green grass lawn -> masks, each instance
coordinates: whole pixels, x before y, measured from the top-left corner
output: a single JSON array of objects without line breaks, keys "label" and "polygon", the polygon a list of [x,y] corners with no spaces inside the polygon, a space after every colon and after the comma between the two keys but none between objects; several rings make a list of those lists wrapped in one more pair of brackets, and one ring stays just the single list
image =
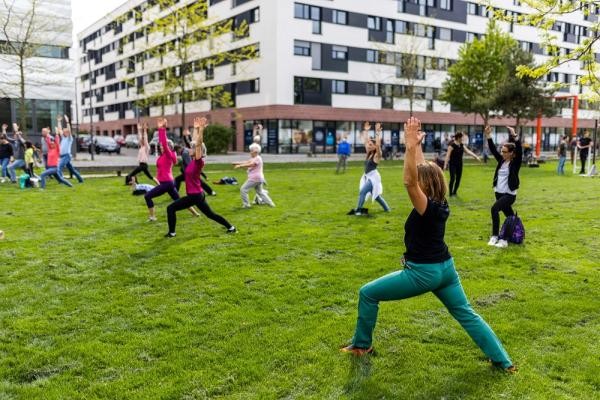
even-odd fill
[{"label": "green grass lawn", "polygon": [[[405,220],[411,208],[402,183],[402,164],[386,162],[380,167],[386,199],[393,211],[386,215],[377,204],[368,203],[370,216],[346,216],[356,203],[361,164],[352,164],[345,175],[334,175],[334,164],[267,164],[265,172],[276,208],[241,209],[238,186],[215,186],[219,196],[207,198],[211,207],[238,227],[238,235],[225,235],[223,227],[203,217],[198,219],[183,211],[178,214],[177,238],[165,239],[167,195],[157,200],[157,223],[147,223],[144,198],[131,196],[122,178],[91,179],[70,189],[50,181],[46,190],[20,190],[9,184],[0,185],[0,227],[7,235],[0,245],[0,399],[488,399],[597,399],[600,395],[600,220],[599,216],[600,179],[555,176],[553,162],[538,169],[523,168],[515,207],[526,226],[526,244],[502,249],[486,246],[491,227],[490,212],[494,166],[466,165],[458,198],[452,198],[446,238],[470,301],[500,337],[520,371],[512,376],[490,367],[481,352],[432,294],[381,305],[375,336],[376,356],[357,360],[337,350],[352,337],[355,324],[358,288],[368,281],[400,268]],[[234,174],[242,184],[245,174],[215,164],[206,169],[211,180]]]}]

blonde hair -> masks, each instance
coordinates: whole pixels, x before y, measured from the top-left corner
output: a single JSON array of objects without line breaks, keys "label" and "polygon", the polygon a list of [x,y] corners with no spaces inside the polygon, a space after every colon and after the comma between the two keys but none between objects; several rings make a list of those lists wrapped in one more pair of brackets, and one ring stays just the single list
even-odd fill
[{"label": "blonde hair", "polygon": [[439,166],[433,162],[427,161],[418,165],[417,166],[417,173],[419,186],[426,196],[434,201],[442,203],[446,200],[446,185],[443,172]]}]

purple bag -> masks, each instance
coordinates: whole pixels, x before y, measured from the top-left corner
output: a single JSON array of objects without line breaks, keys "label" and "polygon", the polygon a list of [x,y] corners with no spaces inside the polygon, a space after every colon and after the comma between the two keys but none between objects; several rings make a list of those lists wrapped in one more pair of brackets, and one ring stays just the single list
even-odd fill
[{"label": "purple bag", "polygon": [[512,243],[519,244],[523,243],[525,236],[525,229],[521,220],[516,214],[506,218],[502,226],[498,237]]}]

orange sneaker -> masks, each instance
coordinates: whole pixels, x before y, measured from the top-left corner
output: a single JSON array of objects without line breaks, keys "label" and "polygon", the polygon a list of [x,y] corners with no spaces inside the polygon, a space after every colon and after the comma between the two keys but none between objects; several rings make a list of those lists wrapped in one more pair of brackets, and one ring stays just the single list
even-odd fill
[{"label": "orange sneaker", "polygon": [[355,356],[360,356],[369,355],[374,353],[374,349],[372,346],[368,348],[363,348],[355,347],[354,345],[351,345],[340,348],[340,351],[344,353],[350,353],[354,355]]}]

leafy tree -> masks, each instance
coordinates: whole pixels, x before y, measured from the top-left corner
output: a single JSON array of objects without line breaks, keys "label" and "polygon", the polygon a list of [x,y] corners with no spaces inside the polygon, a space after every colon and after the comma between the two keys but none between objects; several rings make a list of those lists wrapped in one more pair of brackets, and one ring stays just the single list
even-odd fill
[{"label": "leafy tree", "polygon": [[[573,16],[580,18],[581,13],[585,16],[592,16],[600,6],[599,2],[595,0],[566,1],[560,0],[520,0],[520,4],[528,8],[528,12],[520,15],[506,15],[500,9],[493,13],[495,19],[517,24],[536,27],[540,29],[541,46],[545,49],[548,56],[547,60],[539,65],[534,66],[522,65],[518,67],[519,76],[529,76],[535,78],[543,77],[556,67],[576,61],[582,62],[587,74],[578,78],[578,83],[588,86],[591,91],[588,95],[590,100],[600,100],[600,65],[596,62],[595,51],[595,44],[600,38],[600,22],[597,18],[589,19],[591,26],[587,28],[587,35],[580,31],[577,45],[568,53],[561,50],[557,43],[561,33],[551,29],[561,27],[564,32],[564,23],[557,21],[559,17],[563,19]],[[486,1],[489,7],[493,6],[490,1]]]},{"label": "leafy tree", "polygon": [[517,127],[521,128],[526,122],[534,119],[539,115],[548,116],[554,116],[557,112],[551,97],[554,90],[551,88],[545,88],[540,79],[525,75],[520,77],[517,73],[518,66],[526,66],[529,68],[535,68],[532,54],[524,51],[519,46],[511,46],[505,64],[506,72],[506,76],[499,88],[495,100],[497,109],[501,111],[503,116],[515,118]]},{"label": "leafy tree", "polygon": [[464,45],[460,48],[458,61],[448,69],[448,79],[444,82],[440,99],[451,104],[456,109],[464,113],[474,113],[480,115],[486,125],[492,112],[497,111],[497,103],[496,98],[499,90],[507,76],[506,69],[506,60],[512,46],[517,46],[517,42],[508,35],[500,30],[492,20],[488,26],[485,36],[481,39],[476,39],[472,42]]},{"label": "leafy tree", "polygon": [[156,106],[164,106],[168,104],[181,104],[181,126],[183,130],[186,125],[186,104],[191,101],[210,100],[212,107],[228,107],[233,105],[231,94],[219,85],[210,86],[206,84],[211,80],[214,67],[228,63],[235,63],[256,58],[259,49],[254,45],[245,45],[233,50],[224,50],[231,43],[231,38],[242,39],[248,36],[249,25],[245,20],[236,27],[233,19],[217,22],[210,19],[208,15],[208,1],[185,3],[178,0],[157,0],[162,16],[155,19],[145,32],[152,37],[167,37],[172,39],[157,46],[150,47],[143,52],[136,61],[144,63],[144,59],[159,59],[167,65],[163,70],[155,73],[153,82],[136,82],[139,91],[142,95],[136,103],[141,107]]}]

